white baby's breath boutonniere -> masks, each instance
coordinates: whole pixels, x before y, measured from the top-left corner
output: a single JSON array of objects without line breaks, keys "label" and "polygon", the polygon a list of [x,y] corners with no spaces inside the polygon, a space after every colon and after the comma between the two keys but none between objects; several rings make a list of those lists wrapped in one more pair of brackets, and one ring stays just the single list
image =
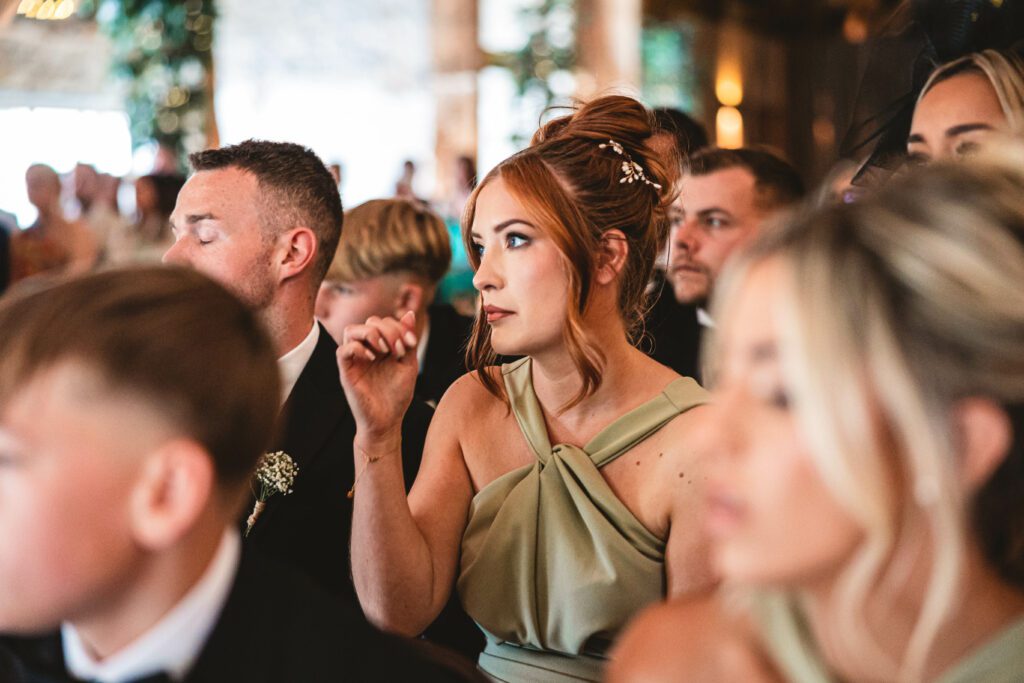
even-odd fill
[{"label": "white baby's breath boutonniere", "polygon": [[275,494],[280,493],[286,495],[292,493],[292,487],[299,470],[298,466],[284,450],[270,453],[265,453],[259,460],[254,476],[254,492],[256,500],[253,510],[247,520],[246,536],[248,535],[265,506],[268,499]]}]

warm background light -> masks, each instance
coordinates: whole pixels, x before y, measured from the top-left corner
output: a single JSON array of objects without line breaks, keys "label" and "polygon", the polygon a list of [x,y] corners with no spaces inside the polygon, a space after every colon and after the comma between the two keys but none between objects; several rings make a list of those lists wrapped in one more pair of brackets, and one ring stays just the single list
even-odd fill
[{"label": "warm background light", "polygon": [[719,147],[730,149],[742,147],[744,142],[744,126],[741,112],[733,106],[723,106],[718,109],[716,116],[716,142]]},{"label": "warm background light", "polygon": [[743,97],[743,92],[742,83],[739,77],[738,73],[731,73],[732,70],[721,69],[716,80],[715,88],[716,97],[721,104],[728,107],[736,107],[741,104]]},{"label": "warm background light", "polygon": [[58,20],[66,19],[73,15],[76,8],[74,0],[20,0],[16,13],[32,19],[47,20],[51,19]]}]

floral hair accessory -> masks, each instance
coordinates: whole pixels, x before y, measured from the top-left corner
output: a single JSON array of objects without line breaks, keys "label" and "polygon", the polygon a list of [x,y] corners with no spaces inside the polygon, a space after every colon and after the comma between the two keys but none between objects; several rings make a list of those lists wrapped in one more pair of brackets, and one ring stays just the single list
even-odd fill
[{"label": "floral hair accessory", "polygon": [[254,476],[255,482],[259,487],[258,493],[254,490],[256,501],[252,512],[247,520],[247,526],[245,534],[247,536],[265,507],[267,500],[276,493],[287,495],[292,493],[292,487],[299,468],[290,456],[283,451],[269,452],[260,457]]},{"label": "floral hair accessory", "polygon": [[609,139],[608,143],[602,143],[598,145],[600,149],[610,148],[616,153],[624,158],[621,164],[621,168],[623,175],[619,182],[632,184],[638,180],[658,190],[662,189],[661,185],[650,180],[646,176],[642,167],[632,159],[628,152],[626,152],[622,145],[613,140]]}]

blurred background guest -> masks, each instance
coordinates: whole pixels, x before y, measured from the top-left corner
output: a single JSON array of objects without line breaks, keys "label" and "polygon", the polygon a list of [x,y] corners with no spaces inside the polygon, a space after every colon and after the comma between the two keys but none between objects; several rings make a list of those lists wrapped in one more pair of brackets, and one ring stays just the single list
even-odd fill
[{"label": "blurred background guest", "polygon": [[151,174],[137,178],[134,185],[136,212],[134,223],[123,222],[109,233],[106,248],[106,261],[111,264],[136,263],[157,263],[175,241],[168,221],[174,208],[178,193],[186,180],[178,174]]},{"label": "blurred background guest", "polygon": [[97,172],[93,166],[78,162],[72,172],[73,195],[78,204],[77,211],[77,218],[90,228],[96,241],[100,248],[100,258],[105,259],[103,248],[109,240],[111,233],[118,231],[126,224],[119,210],[117,196],[120,185],[120,179],[109,174]]},{"label": "blurred background guest", "polygon": [[99,254],[99,246],[91,230],[80,221],[66,219],[61,206],[61,181],[57,173],[48,166],[36,163],[27,170],[25,180],[29,200],[38,212],[37,221],[27,229],[15,235],[12,240],[11,282],[15,282],[29,277],[46,273],[76,274],[89,270],[96,264]]}]

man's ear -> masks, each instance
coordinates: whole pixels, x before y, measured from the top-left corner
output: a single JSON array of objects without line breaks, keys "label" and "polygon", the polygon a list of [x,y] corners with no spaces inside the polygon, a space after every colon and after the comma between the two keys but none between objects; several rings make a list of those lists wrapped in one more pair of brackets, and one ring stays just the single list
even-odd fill
[{"label": "man's ear", "polygon": [[400,318],[406,311],[419,311],[421,306],[426,306],[426,291],[424,286],[420,283],[414,280],[406,280],[400,284],[398,291],[396,311],[396,317]]},{"label": "man's ear", "polygon": [[318,241],[312,230],[307,227],[302,226],[291,229],[282,235],[279,244],[280,248],[278,264],[279,280],[283,281],[294,277],[300,274],[310,267],[318,251]]},{"label": "man's ear", "polygon": [[623,232],[617,229],[612,229],[605,232],[601,237],[597,261],[596,280],[598,284],[607,285],[615,280],[625,265],[629,250],[628,242]]},{"label": "man's ear", "polygon": [[972,397],[958,401],[953,411],[953,418],[960,458],[959,480],[973,493],[983,486],[1005,459],[1013,437],[1010,419],[1004,409],[988,398]]},{"label": "man's ear", "polygon": [[144,548],[161,549],[173,545],[191,529],[210,502],[215,492],[215,477],[214,465],[208,452],[196,442],[188,439],[175,439],[166,442],[147,455],[132,493],[130,505],[131,526],[135,540]]}]

